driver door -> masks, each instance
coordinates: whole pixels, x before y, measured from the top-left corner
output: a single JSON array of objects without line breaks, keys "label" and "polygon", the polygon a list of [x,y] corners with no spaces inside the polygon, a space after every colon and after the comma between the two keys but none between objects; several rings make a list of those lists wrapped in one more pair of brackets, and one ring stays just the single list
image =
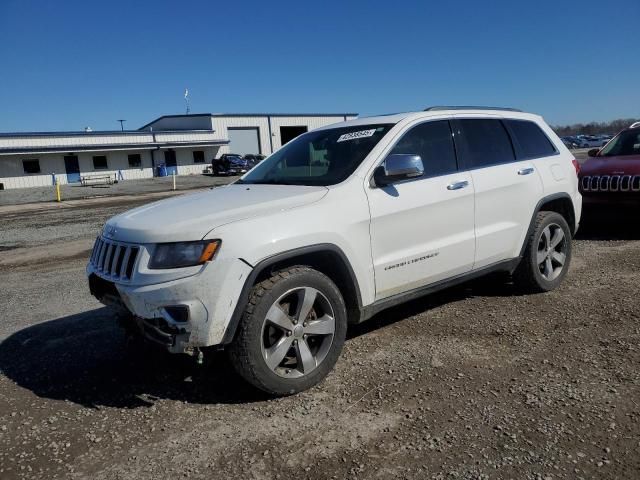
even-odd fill
[{"label": "driver door", "polygon": [[472,269],[475,253],[474,212],[474,190],[471,175],[467,172],[459,170],[450,126],[448,120],[437,120],[421,123],[410,128],[388,154],[409,154],[420,155],[424,168],[423,176],[398,182],[388,186],[366,188],[371,216],[370,227],[371,251],[374,268],[377,300],[414,289],[468,272]]}]

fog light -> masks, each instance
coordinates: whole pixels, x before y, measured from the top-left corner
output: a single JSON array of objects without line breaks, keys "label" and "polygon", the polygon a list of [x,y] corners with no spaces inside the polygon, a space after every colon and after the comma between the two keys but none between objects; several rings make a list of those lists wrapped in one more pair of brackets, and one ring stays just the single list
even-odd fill
[{"label": "fog light", "polygon": [[179,305],[175,306],[167,306],[163,308],[171,318],[177,323],[186,323],[189,319],[189,307],[184,305]]}]

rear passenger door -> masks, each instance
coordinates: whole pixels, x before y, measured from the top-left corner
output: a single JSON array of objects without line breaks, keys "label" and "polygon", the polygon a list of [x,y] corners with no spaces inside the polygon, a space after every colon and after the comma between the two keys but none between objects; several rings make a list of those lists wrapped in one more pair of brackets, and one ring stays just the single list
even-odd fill
[{"label": "rear passenger door", "polygon": [[424,167],[424,176],[383,187],[371,187],[366,189],[370,207],[371,221],[370,225],[372,258],[375,272],[376,300],[470,271],[473,265],[475,249],[473,203],[473,185],[468,172],[459,171],[449,120],[432,120],[414,125],[405,132],[386,154],[416,154],[421,156]]},{"label": "rear passenger door", "polygon": [[466,117],[457,118],[452,122],[457,150],[461,161],[470,172],[475,190],[475,234],[476,240],[474,270],[518,256],[535,207],[543,192],[542,182],[532,159],[516,160],[516,151],[507,127],[500,117]]}]

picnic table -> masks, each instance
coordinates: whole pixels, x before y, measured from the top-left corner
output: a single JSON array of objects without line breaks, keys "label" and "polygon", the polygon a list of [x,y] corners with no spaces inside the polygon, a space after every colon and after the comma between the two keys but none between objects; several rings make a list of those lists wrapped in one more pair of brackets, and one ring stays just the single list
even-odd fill
[{"label": "picnic table", "polygon": [[80,181],[83,186],[104,185],[111,185],[115,183],[115,174],[89,174],[85,175],[81,175]]}]

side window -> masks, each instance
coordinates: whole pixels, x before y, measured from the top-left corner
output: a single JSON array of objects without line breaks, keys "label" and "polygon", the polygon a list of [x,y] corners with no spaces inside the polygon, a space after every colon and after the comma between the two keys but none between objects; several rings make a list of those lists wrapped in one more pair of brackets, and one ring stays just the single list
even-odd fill
[{"label": "side window", "polygon": [[23,160],[23,168],[25,173],[28,174],[36,174],[41,172],[39,161],[38,159],[30,159],[28,160]]},{"label": "side window", "polygon": [[441,121],[433,121],[420,124],[414,127],[404,135],[389,154],[416,154],[421,156],[425,171],[425,177],[430,177],[448,174],[457,171],[457,164],[451,129],[447,120]]},{"label": "side window", "polygon": [[93,165],[95,170],[106,169],[108,168],[107,157],[103,155],[98,155],[100,156],[93,156]]},{"label": "side window", "polygon": [[538,125],[531,121],[519,120],[505,120],[505,122],[510,129],[515,139],[518,159],[524,159],[538,157],[543,157],[553,155],[557,152],[555,147]]},{"label": "side window", "polygon": [[205,158],[204,151],[193,151],[193,162],[196,163],[203,163],[205,162]]},{"label": "side window", "polygon": [[141,159],[141,155],[139,154],[129,154],[128,157],[128,161],[129,167],[136,168],[140,168],[142,164]]},{"label": "side window", "polygon": [[515,161],[515,156],[511,140],[502,122],[497,119],[457,119],[458,131],[456,137],[460,139],[460,145],[465,164],[469,168],[479,168],[507,163]]}]

